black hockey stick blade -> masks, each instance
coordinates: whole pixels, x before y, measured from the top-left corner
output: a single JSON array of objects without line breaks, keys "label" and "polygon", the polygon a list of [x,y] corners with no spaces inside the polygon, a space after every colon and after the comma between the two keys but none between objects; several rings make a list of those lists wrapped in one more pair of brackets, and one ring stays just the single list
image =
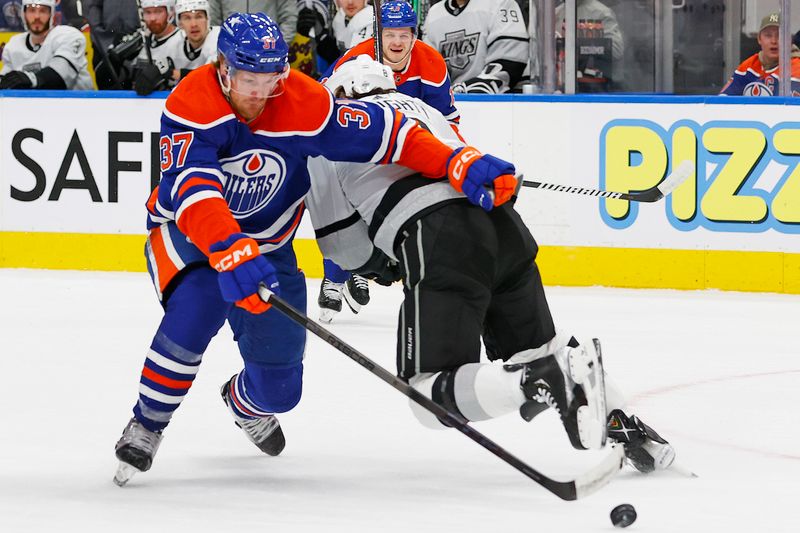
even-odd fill
[{"label": "black hockey stick blade", "polygon": [[676,167],[658,186],[645,190],[626,193],[563,185],[534,181],[523,181],[523,187],[538,188],[560,192],[631,201],[636,202],[656,202],[674,190],[689,178],[694,171],[694,166],[691,161],[685,160]]},{"label": "black hockey stick blade", "polygon": [[622,468],[624,461],[624,452],[621,445],[611,447],[611,451],[602,462],[573,481],[557,481],[542,474],[469,425],[468,421],[454,414],[421,393],[367,357],[350,345],[271,292],[263,283],[259,289],[259,296],[294,322],[303,327],[345,355],[437,417],[462,433],[499,458],[563,500],[572,501],[586,496],[596,491],[608,483]]}]

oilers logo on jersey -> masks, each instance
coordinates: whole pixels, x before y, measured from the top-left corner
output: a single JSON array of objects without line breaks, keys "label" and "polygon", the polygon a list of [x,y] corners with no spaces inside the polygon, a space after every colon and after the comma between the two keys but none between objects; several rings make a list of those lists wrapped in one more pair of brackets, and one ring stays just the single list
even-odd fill
[{"label": "oilers logo on jersey", "polygon": [[469,34],[463,29],[455,32],[446,33],[445,38],[440,44],[440,51],[446,62],[449,66],[459,69],[463,69],[470,63],[471,59],[477,53],[480,32]]},{"label": "oilers logo on jersey", "polygon": [[268,204],[280,189],[286,178],[286,163],[281,156],[271,151],[255,149],[246,151],[233,158],[220,161],[224,178],[222,194],[235,218],[243,218],[258,211]]},{"label": "oilers logo on jersey", "polygon": [[769,77],[764,80],[753,82],[745,86],[742,95],[745,96],[770,96],[774,95],[773,88],[775,84],[775,78]]}]

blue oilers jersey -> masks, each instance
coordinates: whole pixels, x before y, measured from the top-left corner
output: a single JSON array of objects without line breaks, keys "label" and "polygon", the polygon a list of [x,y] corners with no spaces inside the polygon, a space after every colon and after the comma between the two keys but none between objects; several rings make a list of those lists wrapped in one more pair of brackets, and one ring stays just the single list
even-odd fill
[{"label": "blue oilers jersey", "polygon": [[[214,65],[206,65],[190,73],[168,97],[161,121],[160,152],[162,179],[148,202],[148,229],[170,238],[151,252],[159,264],[165,256],[171,257],[171,263],[158,276],[162,289],[174,274],[190,262],[204,260],[210,245],[240,231],[255,239],[262,253],[273,251],[290,242],[299,224],[304,209],[303,200],[310,187],[306,158],[313,156],[323,156],[330,160],[379,163],[402,163],[427,173],[442,172],[451,151],[398,112],[372,104],[348,101],[335,101],[328,90],[303,74],[291,71],[278,95],[269,99],[261,115],[248,124],[235,114],[220,88]],[[193,243],[196,253],[187,253],[180,234]],[[403,150],[405,145],[414,145],[416,149]]]},{"label": "blue oilers jersey", "polygon": [[[781,72],[777,66],[767,70],[761,62],[758,52],[740,64],[721,91],[721,95],[748,96],[778,96]],[[800,96],[800,57],[791,57],[791,96]]]}]

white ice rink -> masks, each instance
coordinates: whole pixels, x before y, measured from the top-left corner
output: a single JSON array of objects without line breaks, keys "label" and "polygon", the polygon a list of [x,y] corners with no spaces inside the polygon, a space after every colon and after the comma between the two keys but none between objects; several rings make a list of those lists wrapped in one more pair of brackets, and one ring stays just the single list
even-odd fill
[{"label": "white ice rink", "polygon": [[[645,477],[627,468],[602,491],[578,502],[564,503],[456,431],[428,431],[414,420],[402,395],[314,337],[307,347],[304,399],[294,411],[281,417],[288,444],[280,458],[264,457],[235,426],[219,398],[218,386],[241,365],[227,325],[211,345],[193,388],[168,429],[152,469],[121,489],[111,482],[117,464],[112,448],[131,415],[144,355],[161,315],[146,274],[0,270],[0,424],[0,532],[425,532],[558,533],[612,531],[609,509],[623,502],[635,504],[640,517],[629,531],[676,533],[703,532],[800,532],[800,417],[797,406],[800,389],[800,296],[710,292],[643,291],[594,288],[550,288],[548,294],[557,325],[602,339],[606,368],[631,398],[632,410],[674,443],[680,462],[701,476],[693,480],[670,472]],[[562,479],[588,468],[599,456],[572,451],[555,415],[549,411],[527,425],[516,414],[475,427],[547,475]],[[394,369],[395,320],[402,291],[372,286],[373,302],[358,316],[343,311],[332,326],[334,332],[386,367]],[[315,302],[319,281],[311,279],[309,296]]]}]

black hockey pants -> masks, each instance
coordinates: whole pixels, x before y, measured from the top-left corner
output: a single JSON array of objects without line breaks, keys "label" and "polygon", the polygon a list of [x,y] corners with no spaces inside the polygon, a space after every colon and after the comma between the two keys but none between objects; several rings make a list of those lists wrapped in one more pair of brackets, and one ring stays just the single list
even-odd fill
[{"label": "black hockey pants", "polygon": [[508,203],[487,213],[463,200],[444,205],[405,225],[396,251],[403,270],[404,300],[399,316],[397,361],[398,375],[407,379],[418,373],[452,370],[466,363],[479,362],[481,336],[490,360],[506,360],[517,352],[545,344],[556,334],[535,259],[538,249],[536,242],[516,211]]}]

